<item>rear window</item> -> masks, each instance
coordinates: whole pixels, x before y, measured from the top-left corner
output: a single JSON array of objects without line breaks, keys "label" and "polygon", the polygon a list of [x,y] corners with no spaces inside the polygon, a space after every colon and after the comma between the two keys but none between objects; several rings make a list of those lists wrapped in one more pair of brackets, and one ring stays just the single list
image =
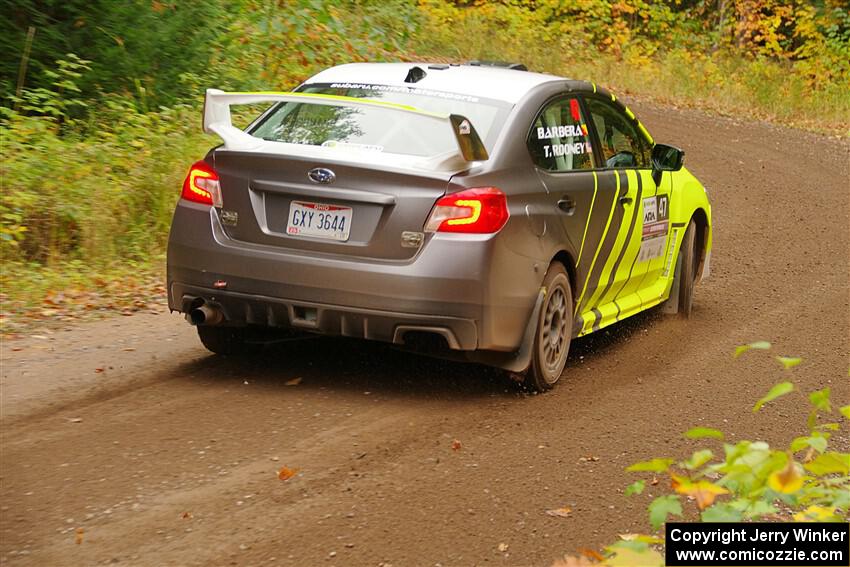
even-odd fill
[{"label": "rear window", "polygon": [[[266,113],[249,131],[253,136],[273,141],[331,147],[351,147],[364,150],[416,156],[431,156],[457,150],[457,144],[449,128],[445,125],[426,117],[411,113],[403,113],[377,107],[352,108],[303,103],[279,103]],[[491,150],[499,129],[510,109],[508,104],[469,96],[405,87],[341,83],[303,85],[299,92],[355,97],[406,105],[430,112],[445,114],[459,114],[469,119],[487,148]]]},{"label": "rear window", "polygon": [[306,102],[286,102],[278,105],[272,112],[251,134],[256,137],[271,141],[328,147],[352,148],[364,151],[383,152],[416,156],[432,156],[457,150],[457,144],[448,123],[436,121],[426,116],[377,107],[365,107],[359,108],[325,105]]}]

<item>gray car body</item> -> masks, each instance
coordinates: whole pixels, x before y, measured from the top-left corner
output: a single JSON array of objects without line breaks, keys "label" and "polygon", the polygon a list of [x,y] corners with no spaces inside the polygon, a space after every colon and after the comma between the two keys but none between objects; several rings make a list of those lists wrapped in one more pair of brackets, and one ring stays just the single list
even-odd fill
[{"label": "gray car body", "polygon": [[[182,200],[176,206],[168,247],[168,296],[170,309],[186,313],[199,298],[221,307],[227,324],[288,328],[403,344],[411,331],[441,335],[450,349],[469,358],[509,368],[527,341],[543,278],[551,262],[558,259],[566,266],[576,299],[593,266],[590,253],[576,263],[583,240],[600,241],[606,221],[603,215],[588,216],[594,186],[589,170],[556,176],[534,166],[526,144],[530,127],[546,101],[572,92],[614,98],[591,83],[551,77],[535,83],[514,103],[486,161],[471,163],[465,170],[412,172],[326,160],[212,149],[205,158],[220,174],[225,210],[239,215],[237,227],[225,226],[219,209]],[[481,186],[495,186],[505,191],[511,218],[499,233],[482,235],[426,233],[419,248],[403,247],[402,232],[423,232],[423,226],[436,200],[444,194]],[[294,248],[280,224],[294,198],[353,206],[356,223],[348,243],[300,242]],[[616,171],[598,168],[600,198],[614,198]],[[307,172],[316,167],[330,168],[337,177],[332,185],[315,185],[308,180]],[[479,69],[510,81],[520,71]],[[558,205],[568,193],[575,203],[569,215]]]}]

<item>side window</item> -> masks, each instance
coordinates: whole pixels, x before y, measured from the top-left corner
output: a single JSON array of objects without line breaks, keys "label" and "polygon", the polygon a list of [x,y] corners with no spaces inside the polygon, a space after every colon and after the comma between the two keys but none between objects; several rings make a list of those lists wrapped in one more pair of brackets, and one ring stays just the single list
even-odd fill
[{"label": "side window", "polygon": [[581,108],[576,98],[563,98],[549,103],[542,109],[531,128],[527,142],[532,159],[538,167],[551,171],[565,171],[593,169],[592,149],[585,118],[582,113]]},{"label": "side window", "polygon": [[649,152],[641,138],[634,123],[619,109],[605,101],[594,98],[587,98],[586,103],[599,139],[603,159],[606,167],[614,168],[627,167],[649,167],[648,155]]}]

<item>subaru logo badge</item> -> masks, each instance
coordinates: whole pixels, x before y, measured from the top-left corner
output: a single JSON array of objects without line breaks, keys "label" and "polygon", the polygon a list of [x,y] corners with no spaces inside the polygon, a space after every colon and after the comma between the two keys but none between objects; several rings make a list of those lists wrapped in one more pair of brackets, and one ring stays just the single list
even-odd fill
[{"label": "subaru logo badge", "polygon": [[318,167],[313,169],[308,172],[308,176],[310,180],[316,183],[325,184],[332,183],[335,179],[335,174],[332,170],[325,168]]}]

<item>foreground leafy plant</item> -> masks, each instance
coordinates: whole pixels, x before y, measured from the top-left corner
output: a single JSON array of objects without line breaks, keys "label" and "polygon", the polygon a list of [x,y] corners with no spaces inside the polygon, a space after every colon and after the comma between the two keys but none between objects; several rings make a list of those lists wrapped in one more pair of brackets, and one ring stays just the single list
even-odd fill
[{"label": "foreground leafy plant", "polygon": [[[808,393],[809,414],[807,421],[807,434],[794,438],[785,449],[773,449],[766,442],[743,440],[735,443],[723,442],[723,455],[717,455],[709,448],[696,449],[688,459],[656,458],[631,465],[625,470],[669,476],[672,493],[656,497],[648,506],[649,524],[655,532],[671,517],[683,517],[690,502],[694,504],[702,522],[783,521],[817,522],[850,520],[850,454],[829,449],[829,440],[842,426],[832,419],[835,414],[831,400],[831,391],[828,387]],[[601,560],[605,565],[663,565],[662,538],[652,535],[630,534],[606,548]],[[753,412],[759,412],[767,404],[798,390],[790,380],[775,384],[753,407]],[[684,433],[685,438],[726,440],[722,431],[707,427],[695,427]],[[735,358],[750,350],[770,350],[771,344],[762,341],[736,348]],[[586,558],[571,557],[556,563],[553,567],[590,564]],[[646,480],[638,480],[625,489],[626,496],[643,493]],[[776,357],[786,370],[798,365],[802,360],[795,357]],[[850,421],[850,405],[839,408],[839,413]]]}]

